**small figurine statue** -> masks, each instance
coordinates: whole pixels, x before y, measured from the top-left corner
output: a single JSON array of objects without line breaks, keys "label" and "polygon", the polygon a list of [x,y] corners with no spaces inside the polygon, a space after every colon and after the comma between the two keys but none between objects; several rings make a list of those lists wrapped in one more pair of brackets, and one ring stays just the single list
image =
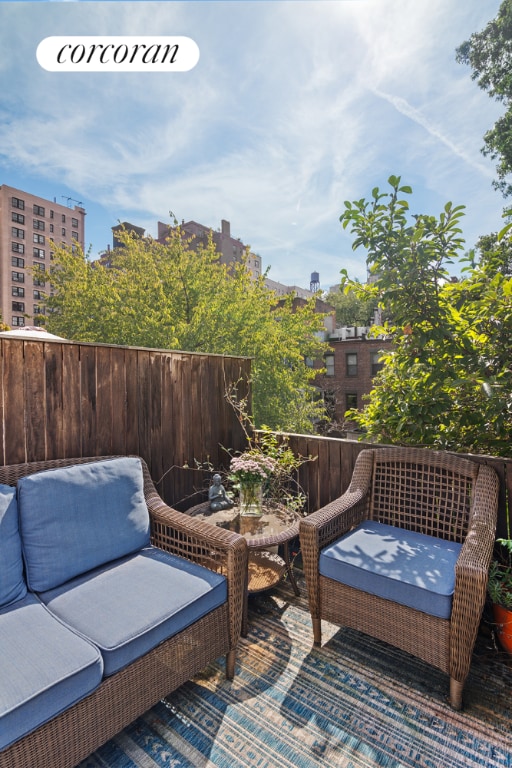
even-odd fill
[{"label": "small figurine statue", "polygon": [[218,474],[213,474],[213,481],[209,488],[208,496],[209,502],[209,510],[214,511],[233,508],[234,504],[227,495],[224,487],[221,483],[221,476]]}]

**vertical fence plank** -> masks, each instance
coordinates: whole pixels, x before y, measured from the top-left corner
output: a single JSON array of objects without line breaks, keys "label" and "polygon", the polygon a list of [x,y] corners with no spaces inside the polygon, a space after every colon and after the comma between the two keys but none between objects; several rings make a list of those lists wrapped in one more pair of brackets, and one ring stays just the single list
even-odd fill
[{"label": "vertical fence plank", "polygon": [[[81,361],[79,344],[65,344],[54,346],[61,346],[62,362],[62,378],[59,382],[58,377],[51,383],[55,388],[55,397],[59,396],[62,400],[63,418],[63,448],[62,457],[81,457],[82,439],[82,413],[81,390]],[[60,458],[52,450],[53,455],[47,458]]]},{"label": "vertical fence plank", "polygon": [[149,356],[150,354],[148,350],[139,350],[137,356],[137,399],[136,404],[138,419],[138,454],[144,458],[151,472],[150,413],[151,404],[150,399],[150,390],[151,382],[149,366],[150,361]]},{"label": "vertical fence plank", "polygon": [[44,354],[44,375],[46,439],[46,449],[45,456],[50,459],[65,456],[64,439],[65,429],[64,420],[63,397],[62,385],[63,379],[63,347],[52,343],[48,343],[43,346]]},{"label": "vertical fence plank", "polygon": [[126,454],[141,455],[139,440],[139,401],[138,350],[126,350],[125,365],[126,387],[125,395],[126,399]]},{"label": "vertical fence plank", "polygon": [[113,439],[112,421],[113,399],[111,370],[112,372],[111,348],[99,346],[96,349],[96,374],[95,378],[96,394],[96,418],[97,422],[96,431],[96,454],[107,456],[113,454],[112,437]]},{"label": "vertical fence plank", "polygon": [[81,345],[80,350],[80,375],[81,379],[80,384],[81,443],[81,456],[89,457],[98,455],[97,446],[97,403],[96,380],[96,348],[92,346]]},{"label": "vertical fence plank", "polygon": [[112,431],[111,444],[112,455],[124,455],[129,454],[127,436],[127,400],[126,369],[126,359],[125,350],[121,348],[111,347],[111,369],[110,373],[111,383],[111,406],[112,410],[111,419],[111,427]]},{"label": "vertical fence plank", "polygon": [[26,461],[26,431],[25,426],[26,406],[24,392],[24,371],[25,365],[23,344],[18,341],[4,339],[2,342],[4,362],[3,370],[4,380],[4,405],[3,440],[5,444],[5,454],[4,459],[6,464],[15,463],[21,463]]},{"label": "vertical fence plank", "polygon": [[[24,406],[26,411],[25,427],[26,433],[26,451],[27,461],[35,461],[40,455],[45,455],[46,449],[45,419],[46,413],[46,392],[44,374],[44,344],[27,341],[24,348],[25,394],[25,402]],[[50,426],[53,433],[53,424]]]},{"label": "vertical fence plank", "polygon": [[150,459],[150,463],[154,476],[159,477],[163,474],[163,453],[165,442],[163,438],[162,407],[163,392],[162,385],[163,378],[162,363],[162,354],[156,353],[150,353],[148,363],[149,377],[150,375],[149,409]]}]

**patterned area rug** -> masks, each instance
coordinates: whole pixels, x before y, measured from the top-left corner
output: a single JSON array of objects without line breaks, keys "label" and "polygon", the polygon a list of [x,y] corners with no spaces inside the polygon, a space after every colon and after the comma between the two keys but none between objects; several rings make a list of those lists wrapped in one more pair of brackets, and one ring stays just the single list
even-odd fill
[{"label": "patterned area rug", "polygon": [[312,646],[312,632],[302,584],[302,596],[296,599],[286,583],[273,592],[251,597],[249,636],[240,642],[236,679],[231,683],[224,680],[223,659],[211,665],[205,672],[170,696],[168,706],[160,703],[81,764],[80,768],[296,768],[375,768],[433,768],[512,767],[511,702],[512,664],[492,647],[492,637],[480,637],[465,692],[465,710],[457,714],[446,704],[447,678],[442,673],[388,646],[348,630],[324,624],[323,646],[319,649]]}]

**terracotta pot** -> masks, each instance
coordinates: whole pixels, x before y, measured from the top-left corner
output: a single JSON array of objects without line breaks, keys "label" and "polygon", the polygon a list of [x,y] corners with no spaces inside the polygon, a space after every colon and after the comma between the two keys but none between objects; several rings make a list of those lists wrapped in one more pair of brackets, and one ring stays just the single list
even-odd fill
[{"label": "terracotta pot", "polygon": [[494,619],[496,626],[498,638],[501,646],[505,650],[510,654],[512,654],[512,611],[495,604],[494,603],[493,608]]}]

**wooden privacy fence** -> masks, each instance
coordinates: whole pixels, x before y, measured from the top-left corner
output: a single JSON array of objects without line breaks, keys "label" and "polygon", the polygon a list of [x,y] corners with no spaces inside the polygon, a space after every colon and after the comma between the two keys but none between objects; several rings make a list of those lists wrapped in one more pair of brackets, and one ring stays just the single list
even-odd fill
[{"label": "wooden privacy fence", "polygon": [[[224,448],[239,452],[246,447],[246,440],[234,410],[224,397],[228,388],[236,383],[240,399],[248,394],[251,361],[245,358],[94,344],[0,338],[0,349],[2,370],[0,408],[1,423],[0,464],[6,464],[66,457],[137,454],[145,459],[160,493],[169,504],[185,509],[200,501],[209,481],[210,473],[194,470],[195,462],[208,462],[216,469],[225,468],[230,459]],[[357,455],[363,448],[379,446],[341,439],[292,434],[288,436],[291,448],[298,454],[314,458],[300,468],[299,481],[308,498],[308,512],[313,511],[339,496],[348,487]],[[506,502],[512,498],[512,459],[470,455],[474,460],[492,465],[500,477],[499,535],[506,535]]]},{"label": "wooden privacy fence", "polygon": [[[313,460],[303,464],[299,471],[299,481],[308,499],[308,513],[318,509],[342,494],[349,485],[356,459],[361,450],[365,448],[379,448],[374,444],[320,436],[287,434],[290,446],[296,453],[305,457],[311,456]],[[495,469],[500,479],[500,494],[498,516],[497,536],[507,537],[507,507],[512,502],[512,459],[466,454],[457,454],[491,466]]]},{"label": "wooden privacy fence", "polygon": [[168,503],[177,505],[197,490],[197,483],[205,483],[205,474],[181,468],[186,464],[193,468],[196,460],[202,462],[208,460],[216,467],[226,463],[226,454],[222,446],[241,451],[245,446],[245,437],[232,406],[226,401],[225,392],[230,385],[238,383],[240,397],[247,395],[251,361],[245,358],[82,343],[1,338],[0,343],[2,370],[0,462],[6,464],[65,457],[138,454],[146,460],[160,492]]}]

